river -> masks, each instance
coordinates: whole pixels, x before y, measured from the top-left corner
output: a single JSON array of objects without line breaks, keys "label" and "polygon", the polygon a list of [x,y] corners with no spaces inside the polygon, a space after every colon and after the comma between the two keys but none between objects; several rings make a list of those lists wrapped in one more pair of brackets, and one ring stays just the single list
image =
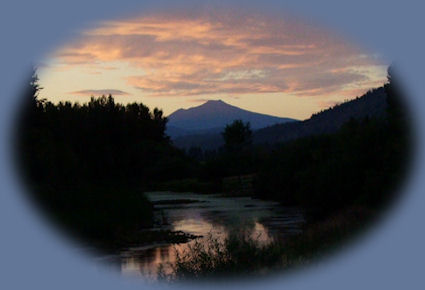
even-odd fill
[{"label": "river", "polygon": [[[203,236],[197,239],[205,239],[209,236],[218,239],[224,239],[230,231],[243,230],[262,243],[266,243],[301,232],[301,226],[304,220],[302,211],[296,208],[284,207],[277,202],[260,200],[250,197],[227,197],[220,194],[206,194],[163,192],[151,192],[145,194],[154,203],[155,213],[155,227],[151,230],[167,229],[183,232],[198,236]],[[166,265],[174,261],[176,251],[184,251],[194,240],[181,244],[170,244],[160,243],[139,247],[126,249],[118,256],[103,258],[115,262],[124,276],[155,277],[160,264]]]}]

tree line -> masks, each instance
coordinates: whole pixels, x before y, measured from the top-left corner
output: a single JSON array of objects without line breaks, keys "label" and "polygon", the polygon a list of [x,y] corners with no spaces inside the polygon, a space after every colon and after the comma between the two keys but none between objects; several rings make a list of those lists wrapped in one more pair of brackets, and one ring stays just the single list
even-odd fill
[{"label": "tree line", "polygon": [[111,95],[97,98],[92,97],[89,102],[83,104],[67,102],[60,102],[56,104],[49,101],[38,99],[39,87],[37,83],[36,75],[33,75],[28,92],[27,102],[20,125],[19,145],[22,162],[31,182],[56,186],[71,186],[84,183],[126,183],[143,185],[156,180],[165,180],[173,177],[177,178],[187,174],[187,164],[190,163],[183,153],[171,145],[169,138],[165,133],[167,118],[163,116],[163,112],[156,108],[152,110],[140,103],[133,103],[125,105],[116,103]]}]

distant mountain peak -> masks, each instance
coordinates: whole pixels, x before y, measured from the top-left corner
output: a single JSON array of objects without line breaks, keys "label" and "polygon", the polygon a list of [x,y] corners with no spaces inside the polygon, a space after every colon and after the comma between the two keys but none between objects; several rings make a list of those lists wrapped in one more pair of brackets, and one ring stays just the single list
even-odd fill
[{"label": "distant mountain peak", "polygon": [[222,104],[228,104],[226,103],[220,99],[216,100],[209,100],[203,104],[219,104],[217,103]]},{"label": "distant mountain peak", "polygon": [[187,114],[187,112],[194,112],[198,111],[198,113],[202,115],[205,114],[209,114],[211,113],[215,114],[220,113],[231,110],[243,110],[235,106],[229,104],[220,99],[216,99],[218,100],[208,100],[205,102],[199,105],[185,109],[181,108],[172,113],[169,117],[172,118],[177,116],[181,116],[183,114]]},{"label": "distant mountain peak", "polygon": [[220,99],[216,100],[209,100],[202,104],[203,105],[201,105],[197,107],[212,106],[216,107],[221,106],[223,107],[228,106],[230,107],[233,106],[225,102]]},{"label": "distant mountain peak", "polygon": [[184,134],[188,134],[203,131],[220,131],[228,124],[239,119],[245,122],[250,122],[252,128],[257,129],[284,122],[293,121],[293,119],[277,117],[245,110],[227,103],[219,99],[217,100],[209,100],[200,105],[186,109],[180,109],[168,116],[169,121],[167,133],[172,137]]}]

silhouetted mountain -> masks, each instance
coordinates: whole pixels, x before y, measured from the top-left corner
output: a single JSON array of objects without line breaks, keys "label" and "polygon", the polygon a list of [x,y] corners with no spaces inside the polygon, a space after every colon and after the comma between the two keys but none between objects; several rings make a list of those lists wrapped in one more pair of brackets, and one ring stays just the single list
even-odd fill
[{"label": "silhouetted mountain", "polygon": [[180,109],[171,114],[168,118],[169,120],[166,133],[172,138],[180,136],[198,134],[208,134],[221,132],[226,125],[238,119],[250,123],[252,129],[258,129],[280,123],[295,121],[294,119],[277,117],[253,112],[241,109],[235,106],[230,105],[220,100],[211,100],[199,106],[186,109]]},{"label": "silhouetted mountain", "polygon": [[191,132],[174,126],[171,126],[167,125],[166,130],[166,134],[172,138],[178,136],[183,136],[191,134]]},{"label": "silhouetted mountain", "polygon": [[[351,118],[358,119],[362,119],[366,117],[379,117],[385,114],[387,105],[385,89],[383,87],[369,91],[364,95],[355,99],[341,104],[312,115],[309,119],[302,121],[281,123],[253,131],[253,141],[256,145],[265,143],[272,144],[291,140],[306,136],[336,132],[341,126]],[[205,150],[217,149],[224,144],[220,133],[211,133],[209,134],[194,134],[176,138],[172,141],[176,146],[182,148],[199,147]]]}]

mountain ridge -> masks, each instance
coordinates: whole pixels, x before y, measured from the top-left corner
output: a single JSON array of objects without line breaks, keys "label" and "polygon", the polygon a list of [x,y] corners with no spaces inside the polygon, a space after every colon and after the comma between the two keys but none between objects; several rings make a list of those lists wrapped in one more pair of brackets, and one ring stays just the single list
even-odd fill
[{"label": "mountain ridge", "polygon": [[[311,135],[331,133],[336,131],[346,122],[351,118],[360,119],[367,117],[381,117],[385,115],[387,106],[386,95],[384,87],[381,87],[371,90],[360,97],[329,108],[313,114],[309,119],[287,123],[276,124],[259,129],[253,131],[253,144],[273,144],[287,141]],[[213,150],[218,148],[224,144],[220,132],[206,134],[193,134],[185,136],[177,137],[173,142],[177,147],[185,149],[192,147],[199,147],[205,150]]]}]

